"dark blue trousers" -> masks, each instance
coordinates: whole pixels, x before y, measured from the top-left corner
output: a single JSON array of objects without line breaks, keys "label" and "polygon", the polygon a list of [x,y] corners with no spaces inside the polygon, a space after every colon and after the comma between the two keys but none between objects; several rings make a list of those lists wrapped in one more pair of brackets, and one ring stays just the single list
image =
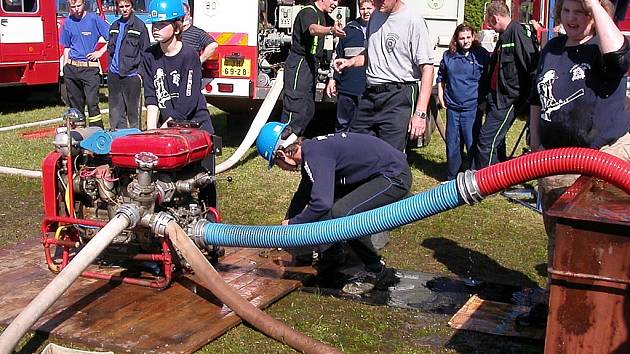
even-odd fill
[{"label": "dark blue trousers", "polygon": [[351,123],[357,115],[357,110],[360,97],[355,95],[350,95],[339,92],[337,98],[337,104],[336,111],[337,117],[335,131],[340,132],[348,131],[349,127]]},{"label": "dark blue trousers", "polygon": [[458,173],[462,170],[463,158],[463,149],[466,148],[467,155],[471,160],[474,155],[473,151],[481,124],[481,117],[478,117],[477,110],[461,111],[450,109],[447,110],[446,147],[447,163],[447,180],[455,179]]}]

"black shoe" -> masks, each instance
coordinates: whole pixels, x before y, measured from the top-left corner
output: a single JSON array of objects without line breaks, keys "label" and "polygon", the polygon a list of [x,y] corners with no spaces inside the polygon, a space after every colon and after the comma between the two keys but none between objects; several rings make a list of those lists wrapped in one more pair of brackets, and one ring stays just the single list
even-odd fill
[{"label": "black shoe", "polygon": [[538,303],[532,307],[528,313],[524,313],[517,316],[515,320],[516,325],[522,327],[545,327],[546,325],[548,313],[548,304]]}]

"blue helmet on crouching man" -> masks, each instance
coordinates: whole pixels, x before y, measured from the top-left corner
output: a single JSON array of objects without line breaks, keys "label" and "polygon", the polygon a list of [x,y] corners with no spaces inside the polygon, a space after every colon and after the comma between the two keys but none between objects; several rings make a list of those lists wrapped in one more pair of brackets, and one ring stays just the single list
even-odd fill
[{"label": "blue helmet on crouching man", "polygon": [[285,148],[294,143],[298,138],[288,127],[288,123],[273,122],[269,122],[262,127],[256,141],[256,148],[261,157],[262,157],[269,162],[269,168],[273,167],[275,163],[276,151],[280,148]]}]

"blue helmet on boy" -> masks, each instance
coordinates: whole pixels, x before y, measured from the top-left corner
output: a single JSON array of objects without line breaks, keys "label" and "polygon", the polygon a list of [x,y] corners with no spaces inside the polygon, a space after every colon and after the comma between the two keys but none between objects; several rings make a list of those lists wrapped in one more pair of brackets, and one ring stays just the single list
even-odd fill
[{"label": "blue helmet on boy", "polygon": [[185,16],[183,5],[181,0],[152,0],[149,6],[148,11],[151,24],[162,21],[175,20],[181,18]]},{"label": "blue helmet on boy", "polygon": [[287,147],[297,140],[297,136],[295,134],[291,134],[287,139],[281,139],[282,132],[283,132],[288,123],[270,122],[262,126],[256,141],[256,147],[259,154],[269,162],[269,168],[273,167],[275,159],[275,152],[280,147]]}]

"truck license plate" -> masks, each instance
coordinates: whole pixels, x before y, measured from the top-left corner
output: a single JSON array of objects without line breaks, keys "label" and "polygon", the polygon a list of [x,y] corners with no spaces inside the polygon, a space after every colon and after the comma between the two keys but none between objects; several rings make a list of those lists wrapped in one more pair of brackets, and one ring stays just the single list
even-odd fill
[{"label": "truck license plate", "polygon": [[251,59],[246,59],[238,63],[232,60],[226,60],[224,57],[222,60],[221,73],[223,76],[244,77],[249,77],[251,73]]}]

